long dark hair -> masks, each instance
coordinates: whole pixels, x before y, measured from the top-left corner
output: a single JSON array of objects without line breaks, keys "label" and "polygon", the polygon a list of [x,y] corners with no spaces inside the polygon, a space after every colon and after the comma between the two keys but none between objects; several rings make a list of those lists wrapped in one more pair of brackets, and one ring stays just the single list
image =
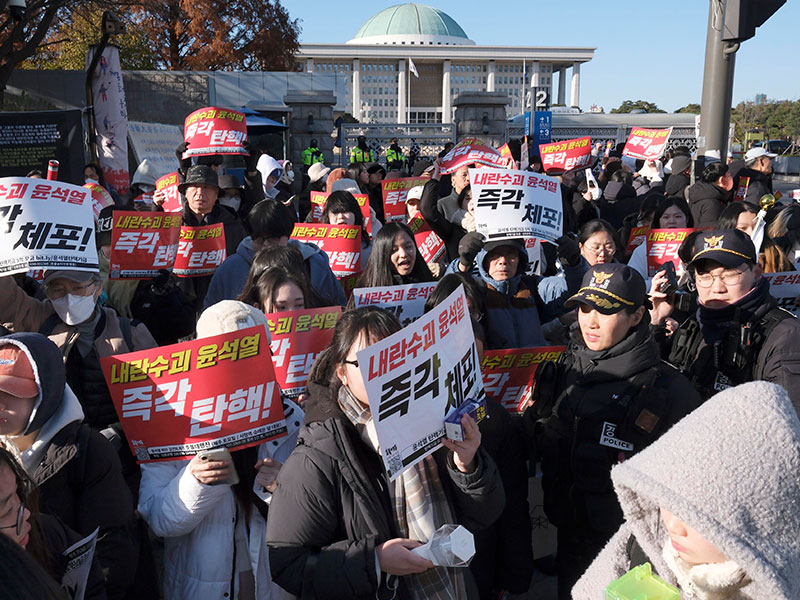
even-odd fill
[{"label": "long dark hair", "polygon": [[339,190],[330,194],[327,199],[320,222],[325,223],[330,223],[329,213],[335,213],[352,212],[355,217],[355,225],[361,227],[362,246],[369,245],[370,238],[366,229],[361,208],[351,192],[344,190]]},{"label": "long dark hair", "polygon": [[615,256],[622,251],[624,251],[624,247],[620,240],[617,232],[610,223],[602,219],[594,219],[585,223],[581,228],[579,232],[578,241],[583,246],[589,238],[596,233],[601,232],[605,232],[610,235],[615,245]]},{"label": "long dark hair", "polygon": [[391,261],[391,257],[393,250],[394,238],[401,233],[407,235],[413,245],[416,254],[413,268],[407,277],[412,282],[426,282],[435,280],[418,249],[413,233],[405,224],[398,222],[393,222],[386,225],[378,232],[373,241],[373,248],[367,264],[359,278],[356,287],[370,287],[389,286],[397,284],[395,278],[396,272]]},{"label": "long dark hair", "polygon": [[266,313],[275,312],[273,304],[274,294],[281,285],[288,283],[294,283],[303,292],[304,300],[304,308],[313,308],[315,305],[308,278],[304,272],[292,273],[278,267],[268,269],[261,274],[250,289],[244,291],[240,300],[253,306]]},{"label": "long dark hair", "polygon": [[666,210],[672,206],[676,206],[685,214],[688,228],[694,227],[693,217],[690,209],[687,203],[683,198],[677,197],[667,197],[660,201],[653,215],[651,226],[652,229],[660,229],[660,219]]}]

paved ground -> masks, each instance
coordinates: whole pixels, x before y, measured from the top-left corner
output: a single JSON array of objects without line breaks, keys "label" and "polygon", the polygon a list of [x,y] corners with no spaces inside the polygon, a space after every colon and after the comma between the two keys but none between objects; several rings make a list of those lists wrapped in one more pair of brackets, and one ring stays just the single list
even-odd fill
[{"label": "paved ground", "polygon": [[773,175],[773,191],[780,191],[784,194],[783,202],[787,202],[793,189],[800,189],[800,176],[796,175],[777,175]]}]

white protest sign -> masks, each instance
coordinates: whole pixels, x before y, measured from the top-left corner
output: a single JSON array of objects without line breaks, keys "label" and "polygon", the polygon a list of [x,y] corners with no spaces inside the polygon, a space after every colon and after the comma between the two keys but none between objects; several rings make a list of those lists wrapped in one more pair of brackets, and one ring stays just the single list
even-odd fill
[{"label": "white protest sign", "polygon": [[425,302],[436,286],[436,282],[427,282],[403,285],[366,288],[358,288],[353,291],[353,297],[356,308],[375,304],[381,308],[392,311],[404,327],[423,315]]},{"label": "white protest sign", "polygon": [[554,242],[563,235],[563,204],[558,180],[549,176],[524,171],[487,168],[469,169],[471,189],[475,205],[476,230],[488,241],[524,237],[534,237]]},{"label": "white protest sign", "polygon": [[0,275],[8,275],[36,269],[98,270],[98,264],[91,193],[86,188],[56,181],[16,177],[0,178],[0,238]]},{"label": "white protest sign", "polygon": [[438,306],[402,330],[360,351],[357,357],[365,385],[385,467],[391,481],[440,447],[445,434],[444,418],[468,399],[482,400],[484,396],[483,385],[466,298],[462,285]]},{"label": "white protest sign", "polygon": [[776,299],[780,307],[785,309],[800,317],[800,307],[796,303],[800,297],[800,272],[779,272],[777,273],[764,273],[763,276],[770,282],[770,295]]},{"label": "white protest sign", "polygon": [[61,581],[61,585],[69,594],[72,600],[83,600],[87,586],[88,577],[90,573],[99,527],[93,533],[69,547],[62,554],[67,564],[64,574]]},{"label": "white protest sign", "polygon": [[176,149],[184,140],[183,132],[181,126],[156,123],[149,123],[130,121],[128,125],[128,134],[137,162],[141,163],[145,158],[153,165],[158,176],[163,176],[176,170],[178,163],[176,156]]},{"label": "white protest sign", "polygon": [[528,256],[528,265],[527,274],[532,275],[541,275],[544,273],[546,265],[545,264],[541,241],[535,238],[528,238],[524,239],[526,251]]}]

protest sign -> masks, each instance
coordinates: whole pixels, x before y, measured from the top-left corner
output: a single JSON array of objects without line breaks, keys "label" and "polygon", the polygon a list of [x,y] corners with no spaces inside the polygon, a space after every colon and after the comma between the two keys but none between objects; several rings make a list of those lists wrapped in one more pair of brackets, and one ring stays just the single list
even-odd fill
[{"label": "protest sign", "polygon": [[628,241],[627,240],[626,253],[628,254],[632,253],[635,248],[645,242],[649,228],[646,225],[641,227],[635,227],[631,229],[630,235]]},{"label": "protest sign", "polygon": [[491,147],[484,144],[481,140],[473,138],[465,138],[457,144],[442,158],[441,165],[441,174],[447,174],[452,173],[463,166],[474,164],[481,164],[493,167],[503,168],[507,163],[507,159],[503,158],[499,151]]},{"label": "protest sign", "polygon": [[791,193],[792,199],[797,202],[800,202],[800,188],[796,188],[791,191]]},{"label": "protest sign", "polygon": [[436,286],[436,282],[426,282],[392,286],[365,288],[358,288],[353,291],[353,297],[356,309],[363,306],[376,305],[393,313],[404,327],[411,323],[423,315],[425,302]]},{"label": "protest sign", "polygon": [[485,397],[470,317],[462,285],[438,306],[405,328],[357,353],[357,358],[363,378],[384,464],[391,481],[440,447],[445,434],[444,419],[467,399],[482,401]]},{"label": "protest sign", "polygon": [[183,210],[183,206],[178,186],[178,172],[173,172],[156,179],[156,190],[163,193],[166,199],[161,206],[164,212],[178,212]]},{"label": "protest sign", "polygon": [[167,459],[183,459],[205,449],[222,446],[233,449],[255,445],[265,440],[285,436],[286,429],[282,404],[270,356],[266,329],[262,325],[220,335],[101,359],[102,370],[113,402],[132,452],[139,462]]},{"label": "protest sign", "polygon": [[174,264],[173,273],[179,277],[194,277],[212,274],[222,263],[226,257],[226,246],[224,228],[223,223],[196,227],[181,226],[180,237],[178,249]]},{"label": "protest sign", "polygon": [[769,294],[777,300],[779,306],[787,310],[800,317],[800,284],[800,272],[781,272],[777,273],[764,273],[763,276],[768,280],[770,285]]},{"label": "protest sign", "polygon": [[688,234],[696,230],[692,228],[679,229],[675,228],[673,229],[650,229],[647,234],[646,245],[647,255],[648,277],[652,277],[659,271],[666,262],[672,262],[677,270],[680,265],[680,259],[678,255],[678,250]]},{"label": "protest sign", "polygon": [[61,581],[61,587],[65,589],[72,600],[84,600],[88,579],[90,573],[99,530],[99,526],[88,536],[74,543],[63,552],[61,556],[66,565]]},{"label": "protest sign", "polygon": [[148,279],[157,276],[160,269],[172,269],[177,255],[181,226],[181,215],[134,211],[114,211],[113,216],[109,279]]},{"label": "protest sign", "polygon": [[405,177],[407,178],[386,179],[381,182],[385,219],[386,223],[397,221],[405,222],[406,218],[406,203],[409,190],[417,186],[424,185],[429,179],[418,177]]},{"label": "protest sign", "polygon": [[739,182],[733,201],[738,202],[743,202],[746,196],[750,181],[750,176],[741,176]]},{"label": "protest sign", "polygon": [[512,155],[510,148],[508,144],[509,143],[504,143],[503,145],[498,148],[498,152],[500,153],[503,158],[507,159],[511,157]]},{"label": "protest sign", "polygon": [[528,258],[528,265],[527,274],[532,275],[543,275],[546,266],[543,259],[542,244],[541,240],[534,238],[524,238],[525,246]]},{"label": "protest sign", "polygon": [[423,259],[426,263],[438,262],[445,255],[445,245],[443,241],[429,226],[421,214],[418,214],[408,222],[408,226],[414,235],[415,242]]},{"label": "protest sign", "polygon": [[633,127],[623,150],[622,154],[633,158],[646,160],[660,158],[663,154],[671,134],[672,128],[662,129],[649,129]]},{"label": "protest sign", "polygon": [[294,239],[315,244],[327,254],[331,269],[336,276],[341,278],[361,272],[361,228],[355,225],[311,224],[296,224],[291,236]]},{"label": "protest sign", "polygon": [[[322,218],[329,194],[325,192],[316,192],[312,191],[310,194],[310,199],[312,207],[312,211],[311,222],[316,223],[320,223]],[[369,202],[367,194],[352,194],[356,200],[361,210],[365,228],[368,234],[372,235],[372,226]]]},{"label": "protest sign", "polygon": [[553,241],[561,237],[563,228],[563,204],[558,181],[551,177],[524,171],[482,168],[469,170],[472,193],[475,203],[476,230],[489,240],[530,237]]},{"label": "protest sign", "polygon": [[558,174],[588,166],[591,162],[591,147],[590,136],[540,145],[539,149],[545,171],[549,174]]},{"label": "protest sign", "polygon": [[242,145],[247,139],[247,133],[245,115],[237,111],[213,107],[207,107],[193,112],[185,118],[184,129],[184,139],[188,144],[188,150],[183,153],[183,158],[216,154],[239,155],[245,155],[249,154]]},{"label": "protest sign", "polygon": [[35,269],[98,270],[93,213],[90,191],[83,187],[49,180],[11,177],[0,179],[0,230],[4,235],[0,236],[0,274],[7,275]]},{"label": "protest sign", "polygon": [[544,361],[556,361],[565,349],[564,345],[515,349],[493,350],[486,350],[481,365],[484,389],[487,395],[496,400],[512,414],[521,414],[525,409],[525,405],[531,396],[532,382],[533,377],[539,365]]},{"label": "protest sign", "polygon": [[294,397],[306,392],[308,376],[312,364],[321,351],[325,349],[332,340],[335,326],[341,313],[341,306],[272,313],[267,313],[267,317],[272,338],[271,344],[272,360],[277,382],[282,392],[287,396]]},{"label": "protest sign", "polygon": [[136,160],[136,164],[140,164],[145,158],[152,165],[158,175],[164,175],[174,170],[176,166],[176,148],[184,141],[181,127],[174,125],[130,121],[128,125],[128,135]]},{"label": "protest sign", "polygon": [[89,190],[92,204],[92,208],[95,221],[99,218],[99,215],[103,208],[114,205],[114,200],[105,188],[98,183],[86,183],[83,187]]}]

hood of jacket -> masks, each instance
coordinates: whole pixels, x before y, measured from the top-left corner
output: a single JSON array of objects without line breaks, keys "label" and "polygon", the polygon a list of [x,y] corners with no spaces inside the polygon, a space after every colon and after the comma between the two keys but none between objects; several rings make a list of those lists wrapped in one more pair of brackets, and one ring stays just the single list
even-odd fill
[{"label": "hood of jacket", "polygon": [[651,337],[649,320],[646,314],[641,322],[629,332],[625,338],[614,346],[606,350],[594,351],[586,347],[581,337],[580,328],[576,325],[573,331],[575,348],[573,352],[573,371],[580,374],[578,377],[581,384],[587,384],[623,380],[660,363],[658,346]]},{"label": "hood of jacket", "polygon": [[659,509],[664,508],[695,529],[741,568],[751,581],[742,591],[749,598],[800,599],[800,512],[795,509],[800,492],[797,473],[800,468],[800,423],[786,391],[778,385],[758,381],[727,389],[713,397],[674,426],[656,442],[635,456],[613,468],[612,479],[627,522],[642,549],[661,576],[675,584],[675,578],[662,557],[662,549],[668,536],[659,516]]},{"label": "hood of jacket", "polygon": [[503,294],[512,296],[516,294],[519,289],[519,285],[523,275],[525,274],[528,268],[528,258],[527,253],[519,251],[520,260],[518,266],[516,275],[508,280],[502,281],[497,281],[491,278],[484,263],[488,253],[482,248],[476,257],[476,264],[481,278],[489,285],[497,291]]},{"label": "hood of jacket", "polygon": [[603,191],[603,197],[612,202],[625,198],[635,198],[637,194],[635,188],[631,185],[624,182],[610,181],[608,183]]},{"label": "hood of jacket", "polygon": [[668,196],[682,195],[683,190],[690,184],[690,179],[686,176],[682,174],[671,174],[666,182],[665,189],[665,194]]},{"label": "hood of jacket", "polygon": [[266,154],[262,154],[257,161],[257,169],[261,176],[263,190],[267,198],[271,198],[275,196],[274,185],[269,184],[268,179],[268,175],[274,175],[278,181],[284,176],[284,168],[276,159]]},{"label": "hood of jacket", "polygon": [[725,202],[728,196],[728,192],[712,183],[708,183],[703,181],[697,181],[688,188],[688,198],[690,203],[696,203],[704,200],[713,199],[717,200],[720,202]]},{"label": "hood of jacket", "polygon": [[39,333],[17,333],[2,337],[2,343],[15,345],[26,355],[32,366],[34,375],[39,389],[39,395],[35,403],[23,435],[25,435],[42,428],[47,421],[55,414],[61,405],[66,384],[65,370],[61,350],[49,339]]}]

